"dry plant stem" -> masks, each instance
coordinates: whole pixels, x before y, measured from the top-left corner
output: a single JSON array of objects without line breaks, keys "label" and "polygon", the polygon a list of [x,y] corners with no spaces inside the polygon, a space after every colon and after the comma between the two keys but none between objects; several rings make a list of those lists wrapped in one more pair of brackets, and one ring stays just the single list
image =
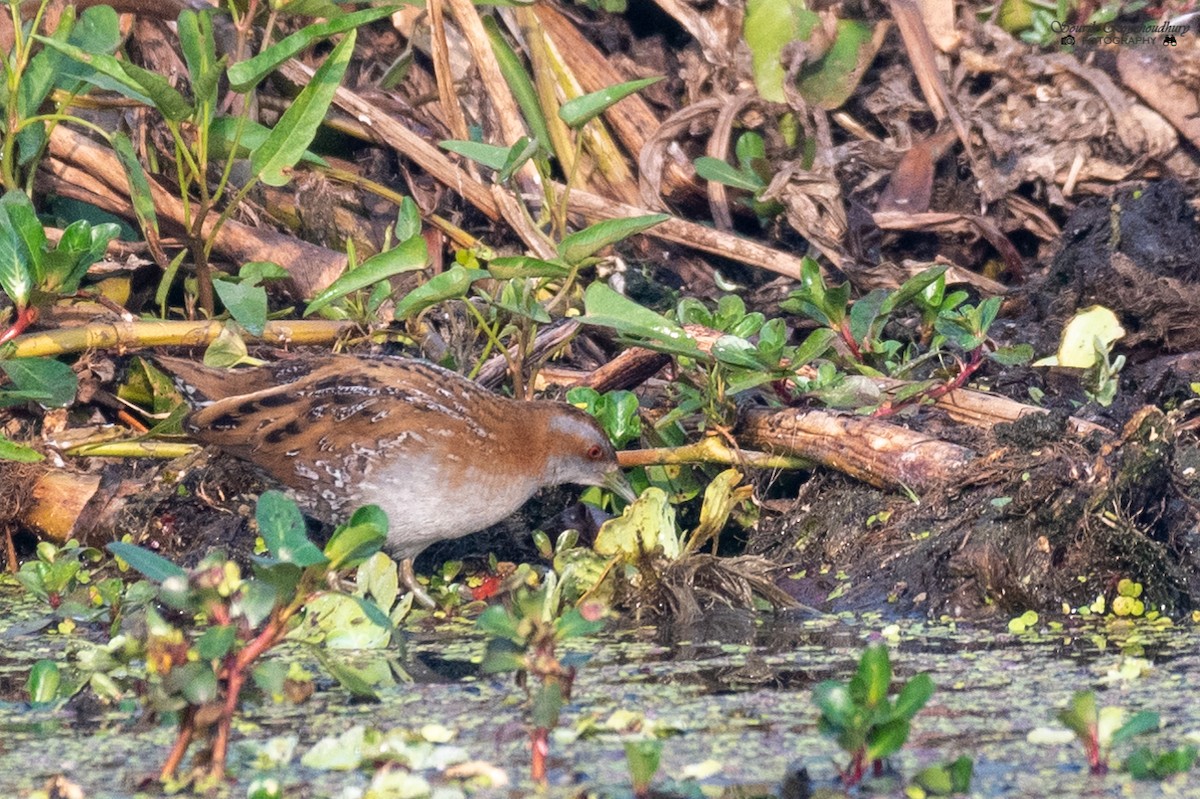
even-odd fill
[{"label": "dry plant stem", "polygon": [[875,419],[853,417],[822,411],[791,409],[750,409],[743,414],[735,434],[741,444],[772,452],[802,458],[836,470],[879,488],[906,488],[920,492],[959,479],[975,458],[975,453],[966,448]]},{"label": "dry plant stem", "polygon": [[427,5],[431,31],[431,51],[440,104],[446,116],[447,123],[453,136],[461,140],[469,140],[469,131],[461,106],[457,101],[449,55],[449,47],[446,36],[444,8],[445,0],[431,0]]},{"label": "dry plant stem", "polygon": [[[800,279],[803,259],[737,236],[673,216],[647,232],[651,236],[684,245],[700,251],[718,255],[795,279]],[[612,201],[582,190],[573,190],[571,194],[569,207],[572,212],[581,214],[591,221],[645,215],[645,209]]]},{"label": "dry plant stem", "polygon": [[[354,92],[340,87],[335,94],[335,104],[355,117],[381,141],[416,163],[437,180],[456,192],[493,221],[506,218],[534,253],[546,253],[546,243],[543,236],[535,236],[514,211],[524,207],[501,187],[495,187],[495,193],[455,165],[446,155],[391,117],[380,114],[378,108]],[[802,258],[674,217],[649,231],[650,235],[798,279],[801,273]],[[571,192],[569,210],[593,221],[646,214],[645,209],[612,201],[579,189]],[[279,70],[289,80],[304,82],[311,78],[312,70],[294,61],[288,61]],[[497,199],[500,194],[512,200],[513,207],[506,207]],[[552,190],[560,193],[565,188],[556,184]],[[539,257],[554,257],[552,247],[549,254]]]},{"label": "dry plant stem", "polygon": [[[26,334],[15,339],[4,348],[3,354],[10,358],[54,356],[94,349],[120,349],[168,346],[203,347],[214,341],[226,325],[218,321],[197,322],[169,321],[162,322],[122,322],[96,323],[77,328],[62,328],[42,333]],[[268,322],[262,336],[257,339],[244,332],[244,338],[280,345],[320,344],[335,341],[355,329],[354,323],[317,320],[283,321]]]},{"label": "dry plant stem", "polygon": [[623,351],[609,362],[601,366],[581,380],[576,384],[589,387],[601,393],[613,390],[631,389],[641,384],[672,362],[671,356],[641,347],[632,347]]},{"label": "dry plant stem", "polygon": [[694,463],[705,463],[769,469],[811,469],[814,465],[813,460],[787,455],[778,455],[755,451],[732,449],[719,436],[707,436],[696,442],[679,447],[669,448],[658,448],[622,451],[617,453],[620,465],[625,469],[654,465],[678,465]]}]

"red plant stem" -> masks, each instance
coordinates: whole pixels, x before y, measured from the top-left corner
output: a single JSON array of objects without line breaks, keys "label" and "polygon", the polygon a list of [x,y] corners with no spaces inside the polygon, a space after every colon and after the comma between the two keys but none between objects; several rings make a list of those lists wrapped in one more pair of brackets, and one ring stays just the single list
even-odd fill
[{"label": "red plant stem", "polygon": [[1089,765],[1090,773],[1097,775],[1102,775],[1107,773],[1108,768],[1107,763],[1101,756],[1097,732],[1090,736],[1084,743]]},{"label": "red plant stem", "polygon": [[537,727],[531,730],[531,746],[532,750],[531,765],[531,778],[540,785],[545,785],[547,781],[546,765],[549,749],[549,729],[542,727]]},{"label": "red plant stem", "polygon": [[953,379],[922,393],[908,397],[905,401],[897,405],[887,402],[870,415],[875,418],[880,418],[892,415],[902,408],[922,400],[935,400],[953,391],[963,387],[984,362],[983,346],[981,346],[972,351],[970,360],[964,365]]},{"label": "red plant stem", "polygon": [[849,321],[848,317],[843,319],[838,331],[843,341],[846,345],[854,359],[859,362],[863,361],[861,350],[850,329]]},{"label": "red plant stem", "polygon": [[0,337],[0,344],[3,344],[20,335],[31,325],[37,320],[39,314],[37,308],[33,307],[27,307],[19,311],[15,321]]},{"label": "red plant stem", "polygon": [[194,735],[194,724],[195,708],[189,705],[184,711],[180,723],[179,732],[170,752],[160,771],[160,781],[165,781],[175,776],[179,766],[190,745]]}]

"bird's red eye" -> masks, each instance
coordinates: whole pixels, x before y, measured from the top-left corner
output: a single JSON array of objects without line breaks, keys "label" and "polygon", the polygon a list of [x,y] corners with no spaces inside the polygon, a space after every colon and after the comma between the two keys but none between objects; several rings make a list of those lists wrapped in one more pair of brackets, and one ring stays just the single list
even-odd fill
[{"label": "bird's red eye", "polygon": [[588,449],[586,452],[586,457],[590,460],[596,461],[601,459],[603,455],[603,450],[599,445],[593,444]]}]

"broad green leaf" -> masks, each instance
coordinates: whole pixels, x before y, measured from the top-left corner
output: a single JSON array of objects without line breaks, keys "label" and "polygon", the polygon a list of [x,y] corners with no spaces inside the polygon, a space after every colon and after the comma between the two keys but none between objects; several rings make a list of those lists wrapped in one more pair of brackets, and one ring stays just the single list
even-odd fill
[{"label": "broad green leaf", "polygon": [[69,365],[53,359],[39,357],[0,361],[0,367],[12,382],[16,390],[38,397],[36,401],[46,407],[67,407],[74,401],[78,385],[77,377]]},{"label": "broad green leaf", "polygon": [[[320,662],[323,668],[337,680],[338,684],[349,692],[355,700],[370,702],[378,702],[381,698],[375,686],[390,687],[395,683],[386,660],[376,659],[354,662],[349,662],[323,647],[311,647],[310,651]],[[361,761],[363,754],[362,749],[355,753]]]},{"label": "broad green leaf", "polygon": [[[243,616],[251,628],[255,628],[269,617],[281,595],[279,588],[286,587],[279,585],[280,581],[269,582],[263,579],[252,579],[244,581],[235,603],[235,610]],[[281,576],[286,569],[292,575],[297,575],[299,570],[289,564],[281,564],[274,568],[278,571],[276,576]],[[289,577],[281,582],[293,583],[287,594],[294,590],[294,580]]]},{"label": "broad green leaf", "polygon": [[726,335],[721,337],[712,345],[711,354],[720,362],[735,367],[751,369],[760,369],[764,366],[759,359],[756,347],[745,339],[734,336]]},{"label": "broad green leaf", "polygon": [[476,626],[485,633],[491,636],[515,642],[519,640],[521,636],[518,630],[518,622],[508,610],[501,605],[491,605],[480,614],[476,621]]},{"label": "broad green leaf", "polygon": [[344,274],[313,298],[308,304],[303,315],[308,316],[333,302],[354,292],[388,279],[397,274],[424,269],[428,262],[428,249],[425,239],[418,234],[402,242],[391,249],[373,256],[351,271]]},{"label": "broad green leaf", "polygon": [[947,265],[939,265],[925,270],[909,278],[896,290],[890,293],[881,308],[881,313],[886,314],[910,301],[915,297],[923,294],[932,286],[939,281],[948,269]]},{"label": "broad green leaf", "polygon": [[142,230],[151,232],[156,237],[159,233],[159,228],[155,205],[151,188],[142,165],[135,152],[128,136],[122,131],[115,131],[110,138],[110,142],[125,172],[129,187],[131,200],[135,214]]},{"label": "broad green leaf", "polygon": [[211,665],[206,662],[194,661],[175,667],[164,676],[164,686],[170,691],[181,694],[188,703],[194,706],[206,704],[218,698],[218,684]]},{"label": "broad green leaf", "polygon": [[90,53],[77,46],[36,35],[37,40],[94,69],[99,73],[115,81],[117,90],[134,100],[154,106],[170,121],[179,122],[191,116],[193,107],[163,76],[103,53]]},{"label": "broad green leaf", "polygon": [[439,146],[446,150],[468,158],[488,168],[498,171],[502,169],[508,162],[513,148],[500,146],[481,142],[457,140],[444,140],[439,142]]},{"label": "broad green leaf", "polygon": [[697,175],[703,179],[754,193],[765,188],[765,184],[755,175],[746,173],[732,166],[723,160],[708,156],[701,156],[695,160],[694,165]]},{"label": "broad green leaf", "polygon": [[794,40],[803,38],[801,27],[810,30],[819,23],[819,16],[814,12],[807,10],[801,0],[747,0],[743,25],[743,37],[750,50],[752,73],[759,95],[771,102],[782,103],[786,101],[783,85],[786,73],[782,60],[784,48]]},{"label": "broad green leaf", "polygon": [[39,462],[45,460],[45,456],[31,447],[15,442],[0,434],[0,460],[29,463]]},{"label": "broad green leaf", "polygon": [[252,335],[260,337],[265,329],[268,311],[268,300],[265,288],[245,281],[237,281],[222,279],[217,279],[212,282],[214,290],[225,307],[236,321]]},{"label": "broad green leaf", "polygon": [[[829,50],[816,62],[802,67],[797,78],[797,85],[800,93],[807,101],[827,110],[833,110],[843,105],[857,87],[863,75],[875,57],[877,46],[874,40],[874,28],[866,23],[855,20],[842,19],[837,22],[835,38]],[[807,33],[800,38],[809,38]]]},{"label": "broad green leaf", "polygon": [[570,128],[577,129],[623,99],[661,80],[663,76],[656,76],[626,82],[602,89],[573,99],[563,104],[559,110],[559,116]]},{"label": "broad green leaf", "polygon": [[625,741],[625,747],[626,761],[628,765],[635,795],[649,795],[649,787],[659,769],[663,744],[662,739],[642,739],[638,740]]},{"label": "broad green leaf", "polygon": [[866,343],[872,332],[872,327],[880,317],[889,293],[883,289],[875,289],[854,302],[850,309],[849,320],[851,334],[855,340],[861,343]]},{"label": "broad green leaf", "polygon": [[15,235],[19,256],[25,263],[35,285],[42,284],[44,277],[43,257],[48,245],[45,230],[28,196],[22,191],[14,189],[5,193],[0,199],[0,204],[6,214],[0,216],[0,225],[11,226],[11,233]]},{"label": "broad green leaf", "polygon": [[565,703],[562,686],[559,682],[543,683],[533,696],[530,712],[531,723],[535,728],[552,729],[557,727],[562,708]]},{"label": "broad green leaf", "polygon": [[225,625],[214,625],[203,632],[196,641],[196,648],[201,660],[217,660],[225,657],[232,649],[236,641],[237,627],[231,624]]},{"label": "broad green leaf", "polygon": [[[283,63],[319,41],[334,35],[352,30],[362,25],[388,16],[396,10],[396,6],[384,6],[377,8],[370,8],[307,26],[296,33],[290,35],[253,58],[231,65],[227,71],[231,87],[238,92],[247,92]],[[345,38],[353,40],[352,34]]]},{"label": "broad green leaf", "polygon": [[43,257],[43,276],[40,288],[44,291],[68,294],[75,292],[90,266],[104,257],[108,244],[119,235],[120,227],[110,222],[93,225],[82,219],[70,224],[64,229],[56,247]]},{"label": "broad green leaf", "polygon": [[666,214],[655,214],[642,216],[604,220],[567,236],[560,242],[557,249],[560,257],[569,264],[577,265],[603,248],[660,224],[671,217]]},{"label": "broad green leaf", "polygon": [[1097,356],[1093,341],[1099,338],[1103,344],[1109,347],[1126,333],[1115,313],[1104,306],[1093,305],[1078,312],[1070,319],[1064,329],[1057,355],[1034,362],[1033,366],[1060,366],[1078,368],[1088,368],[1094,364]]},{"label": "broad green leaf", "polygon": [[171,578],[187,580],[187,572],[182,568],[166,558],[142,547],[124,542],[112,542],[106,545],[107,550],[128,564],[152,582],[160,584]]},{"label": "broad green leaf", "polygon": [[626,337],[660,342],[668,346],[667,351],[676,354],[706,359],[707,355],[698,349],[694,340],[677,324],[627,298],[597,280],[588,286],[584,299],[586,315],[579,318],[579,322],[613,328]]},{"label": "broad green leaf", "polygon": [[1099,717],[1095,693],[1091,691],[1079,691],[1074,693],[1068,705],[1056,712],[1056,717],[1061,723],[1073,732],[1080,740],[1087,741],[1091,739],[1093,732],[1097,729]]},{"label": "broad green leaf", "polygon": [[294,501],[278,491],[267,491],[261,495],[256,508],[256,520],[263,540],[272,556],[281,562],[293,564],[302,568],[325,563],[326,559],[320,550],[309,540],[303,516]]},{"label": "broad green leaf", "polygon": [[1140,711],[1127,720],[1122,726],[1113,733],[1110,742],[1114,745],[1130,738],[1157,730],[1160,725],[1160,717],[1158,713],[1151,711]]},{"label": "broad green leaf", "polygon": [[886,758],[898,751],[906,741],[910,732],[911,726],[907,719],[896,718],[881,725],[874,727],[868,735],[868,744],[865,758],[869,762]]},{"label": "broad green leaf", "polygon": [[[214,117],[209,124],[208,152],[210,157],[216,159],[233,157],[246,158],[270,136],[271,129],[255,121],[238,117]],[[320,166],[328,166],[328,162],[323,158],[307,150],[301,158],[303,162]]]},{"label": "broad green leaf", "polygon": [[376,523],[351,523],[338,530],[326,545],[324,552],[329,561],[331,569],[353,568],[379,551],[387,537],[387,528]]},{"label": "broad green leaf", "polygon": [[56,662],[48,659],[43,659],[36,662],[31,668],[26,681],[26,686],[31,704],[38,705],[49,703],[58,698],[58,693],[61,682],[61,672]]},{"label": "broad green leaf", "polygon": [[[330,649],[381,649],[388,646],[392,637],[392,626],[390,620],[371,602],[365,602],[346,594],[327,592],[322,593],[306,602],[303,622],[290,634],[293,639],[321,644]],[[371,616],[367,615],[367,606],[373,610]]]},{"label": "broad green leaf", "polygon": [[892,676],[889,654],[886,645],[876,644],[867,647],[860,659],[856,679],[860,680],[864,692],[860,703],[872,708],[878,707],[886,700],[890,687]]},{"label": "broad green leaf", "polygon": [[406,196],[401,201],[397,213],[397,217],[393,232],[396,240],[403,242],[422,234],[422,221],[420,208],[412,197]]},{"label": "broad green leaf", "polygon": [[489,277],[486,271],[466,268],[460,265],[455,265],[445,272],[434,277],[408,294],[397,303],[394,313],[394,318],[401,321],[415,316],[425,309],[445,300],[464,297],[469,291],[471,284],[477,280]]},{"label": "broad green leaf", "polygon": [[921,673],[910,679],[901,690],[897,698],[893,711],[896,716],[909,719],[922,709],[934,693],[935,687],[932,678],[926,673]]},{"label": "broad green leaf", "polygon": [[314,74],[310,81],[282,115],[266,140],[252,152],[250,157],[252,173],[269,186],[284,186],[291,180],[287,173],[302,157],[313,139],[326,114],[351,58],[356,40],[356,31],[351,30],[338,44]]},{"label": "broad green leaf", "polygon": [[820,683],[814,687],[812,692],[813,702],[821,712],[823,719],[836,730],[845,727],[849,722],[855,710],[855,706],[845,683],[835,680],[828,680]]}]

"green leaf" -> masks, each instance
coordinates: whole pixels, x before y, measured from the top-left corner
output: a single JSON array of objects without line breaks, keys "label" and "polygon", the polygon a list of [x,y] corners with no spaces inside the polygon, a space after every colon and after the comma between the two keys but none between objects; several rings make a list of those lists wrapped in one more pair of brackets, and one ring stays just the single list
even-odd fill
[{"label": "green leaf", "polygon": [[282,115],[266,140],[252,152],[250,157],[252,173],[269,186],[284,186],[291,180],[288,171],[301,159],[314,137],[325,116],[344,75],[355,45],[356,31],[350,31],[338,44],[314,74],[310,81]]},{"label": "green leaf", "polygon": [[604,220],[567,236],[558,245],[558,254],[568,264],[577,265],[603,248],[662,223],[671,217],[666,214],[654,214],[634,217]]},{"label": "green leaf", "polygon": [[888,722],[872,728],[868,736],[868,745],[866,753],[866,760],[871,761],[885,758],[895,753],[903,746],[909,735],[911,726],[908,720],[903,718],[895,718]]},{"label": "green leaf", "polygon": [[524,671],[526,665],[525,661],[524,650],[509,639],[496,637],[488,641],[480,667],[485,674],[493,674]]},{"label": "green leaf", "polygon": [[[255,121],[239,117],[220,116],[210,120],[209,127],[208,152],[211,159],[246,158],[270,136],[271,129]],[[301,158],[303,162],[319,166],[328,166],[328,161],[307,149]]]},{"label": "green leaf", "polygon": [[476,624],[482,631],[491,636],[515,642],[519,641],[521,637],[518,631],[518,622],[506,608],[500,605],[492,605],[483,611],[477,619]]},{"label": "green leaf", "polygon": [[500,146],[482,142],[457,140],[444,140],[439,142],[439,146],[448,151],[461,155],[497,172],[503,169],[508,162],[513,148]]},{"label": "green leaf", "polygon": [[644,795],[657,772],[660,765],[663,742],[659,739],[630,740],[625,743],[625,752],[635,795]]},{"label": "green leaf", "polygon": [[677,324],[629,299],[600,282],[596,281],[590,284],[585,292],[584,300],[586,315],[578,319],[581,323],[613,328],[623,335],[628,337],[655,341],[669,345],[668,351],[676,354],[708,360],[708,356],[697,347],[695,341]]},{"label": "green leaf", "polygon": [[821,712],[823,719],[835,729],[841,729],[848,724],[855,710],[855,706],[846,684],[836,680],[826,680],[813,687],[813,702]]},{"label": "green leaf", "polygon": [[138,159],[128,136],[122,131],[115,131],[110,138],[110,142],[125,172],[135,215],[142,230],[158,235],[159,228],[155,205],[150,184],[141,163]]},{"label": "green leaf", "polygon": [[129,98],[154,106],[167,119],[173,122],[180,122],[192,116],[193,107],[163,76],[103,53],[90,53],[77,46],[36,35],[37,40],[73,59],[87,65],[116,82],[115,88]]},{"label": "green leaf", "polygon": [[47,407],[67,407],[74,402],[78,385],[78,379],[70,366],[53,359],[39,357],[0,361],[0,367],[10,379],[17,391]]},{"label": "green leaf", "polygon": [[489,276],[486,271],[466,268],[460,265],[455,265],[445,272],[434,277],[408,294],[395,305],[394,319],[402,321],[415,316],[424,310],[443,301],[463,297],[469,291],[471,284],[478,280]]},{"label": "green leaf", "polygon": [[732,166],[723,160],[708,156],[700,156],[693,162],[697,175],[703,179],[754,193],[762,190],[766,185],[756,174],[744,172]]},{"label": "green leaf", "polygon": [[[372,702],[380,702],[380,695],[376,689],[370,664],[364,669],[357,668],[339,657],[321,647],[311,647],[310,651],[321,663],[323,668],[345,689],[357,700]],[[357,758],[361,759],[362,749],[356,751]]]},{"label": "green leaf", "polygon": [[[801,68],[797,83],[800,94],[808,101],[827,110],[832,110],[841,106],[851,95],[874,58],[877,49],[873,40],[874,30],[872,26],[858,20],[842,19],[837,21],[835,38],[829,50],[818,60]],[[801,38],[808,40],[810,35],[806,32]]]},{"label": "green leaf", "polygon": [[11,231],[15,236],[21,258],[25,263],[35,285],[43,283],[43,255],[48,246],[45,231],[29,198],[23,191],[14,189],[5,193],[0,199],[0,205],[6,213],[7,221],[4,216],[0,216],[0,225],[11,224]]},{"label": "green leaf", "polygon": [[1096,697],[1094,691],[1079,691],[1074,693],[1067,707],[1060,709],[1056,714],[1056,718],[1075,734],[1081,741],[1090,741],[1098,725],[1099,713],[1096,703]]},{"label": "green leaf", "polygon": [[587,94],[564,103],[559,110],[559,117],[571,128],[578,129],[591,120],[621,100],[661,80],[663,76],[656,76],[622,83]]},{"label": "green leaf", "polygon": [[428,251],[425,239],[418,233],[389,250],[376,254],[354,269],[341,276],[309,302],[304,313],[306,317],[335,301],[352,293],[402,273],[424,269],[428,262]]},{"label": "green leaf", "polygon": [[505,256],[492,259],[487,263],[487,271],[495,278],[500,280],[534,278],[562,278],[570,274],[570,267],[560,262],[550,261],[522,255],[523,256]]},{"label": "green leaf", "polygon": [[44,291],[68,294],[75,292],[90,266],[102,258],[106,251],[108,243],[119,235],[120,227],[112,222],[93,225],[83,219],[70,224],[63,232],[55,249],[47,254],[43,261],[44,273],[40,288]]},{"label": "green leaf", "polygon": [[898,717],[910,719],[924,707],[934,692],[935,688],[932,678],[926,673],[917,674],[905,684],[897,698],[893,712]]},{"label": "green leaf", "polygon": [[382,526],[375,520],[359,523],[353,522],[337,530],[326,546],[324,552],[329,561],[329,568],[336,570],[355,567],[378,552],[387,538],[387,526],[385,517]]},{"label": "green leaf", "polygon": [[397,241],[405,242],[421,234],[422,230],[422,222],[420,209],[416,202],[409,196],[402,198],[398,211],[393,233]]},{"label": "green leaf", "polygon": [[29,463],[39,462],[45,460],[45,456],[33,448],[13,441],[0,434],[0,460]]},{"label": "green leaf", "polygon": [[507,183],[515,172],[523,166],[526,162],[537,154],[540,148],[539,143],[534,139],[522,136],[511,147],[507,158],[496,176],[497,183]]},{"label": "green leaf", "polygon": [[747,0],[743,25],[743,37],[750,50],[752,73],[759,94],[768,101],[782,103],[786,101],[783,85],[785,77],[785,70],[782,60],[784,48],[792,41],[801,38],[801,20],[809,30],[819,22],[817,14],[805,8],[801,0]]},{"label": "green leaf", "polygon": [[522,62],[503,35],[493,16],[483,16],[483,23],[501,72],[534,138],[542,150],[548,153],[553,152],[553,146],[548,127],[536,90]]},{"label": "green leaf", "polygon": [[236,641],[237,627],[231,625],[218,625],[210,627],[196,640],[196,648],[201,660],[217,660],[225,657],[232,649]]},{"label": "green leaf", "polygon": [[182,568],[166,558],[141,547],[124,542],[112,542],[106,545],[107,550],[128,564],[152,582],[160,584],[171,578],[187,579],[187,572]]},{"label": "green leaf", "polygon": [[1157,730],[1160,725],[1160,717],[1158,713],[1151,711],[1140,711],[1134,715],[1112,734],[1110,743],[1114,745],[1130,738]]},{"label": "green leaf", "polygon": [[187,65],[194,100],[203,113],[202,121],[211,120],[217,104],[217,95],[223,62],[217,59],[212,19],[215,9],[209,8],[198,13],[190,9],[182,11],[177,20],[176,28],[184,58]]},{"label": "green leaf", "polygon": [[218,683],[212,667],[208,662],[194,661],[172,669],[165,677],[164,684],[171,691],[181,694],[190,705],[196,706],[206,704],[218,698]]},{"label": "green leaf", "polygon": [[[227,71],[231,87],[238,92],[247,92],[284,62],[321,40],[388,16],[396,10],[396,6],[384,6],[355,12],[320,23],[312,24],[289,36],[254,57],[230,66]],[[353,39],[352,35],[345,38]]]},{"label": "green leaf", "polygon": [[281,492],[271,490],[261,495],[256,508],[256,519],[260,533],[271,555],[280,562],[293,564],[302,568],[326,563],[327,559],[322,553],[308,538],[304,519],[296,503]]},{"label": "green leaf", "polygon": [[554,624],[556,636],[559,640],[566,640],[596,634],[604,628],[605,624],[602,619],[589,620],[582,614],[578,608],[572,608],[556,620]]},{"label": "green leaf", "polygon": [[871,708],[879,707],[886,699],[890,688],[892,673],[888,649],[884,644],[876,644],[867,647],[860,659],[856,679],[860,681],[863,692],[859,703]]},{"label": "green leaf", "polygon": [[26,683],[26,687],[32,704],[36,705],[49,703],[58,698],[58,693],[61,681],[61,673],[57,663],[52,660],[43,659],[36,662],[30,670]]},{"label": "green leaf", "polygon": [[566,702],[560,682],[552,681],[541,685],[535,692],[530,713],[531,723],[535,728],[554,729],[558,724],[562,708]]},{"label": "green leaf", "polygon": [[10,216],[7,208],[0,204],[0,287],[18,309],[24,309],[28,304],[35,281],[29,258],[24,249],[24,245]]},{"label": "green leaf", "polygon": [[213,288],[222,303],[236,321],[252,335],[260,336],[264,333],[268,312],[268,300],[265,288],[248,282],[223,279],[213,280]]},{"label": "green leaf", "polygon": [[[291,595],[299,577],[299,570],[290,564],[279,564],[274,567],[264,570],[278,578],[274,581],[263,579],[252,579],[244,581],[235,602],[234,609],[244,617],[251,628],[255,628],[270,616],[281,595]],[[278,588],[287,588],[286,592],[280,593]]]}]

